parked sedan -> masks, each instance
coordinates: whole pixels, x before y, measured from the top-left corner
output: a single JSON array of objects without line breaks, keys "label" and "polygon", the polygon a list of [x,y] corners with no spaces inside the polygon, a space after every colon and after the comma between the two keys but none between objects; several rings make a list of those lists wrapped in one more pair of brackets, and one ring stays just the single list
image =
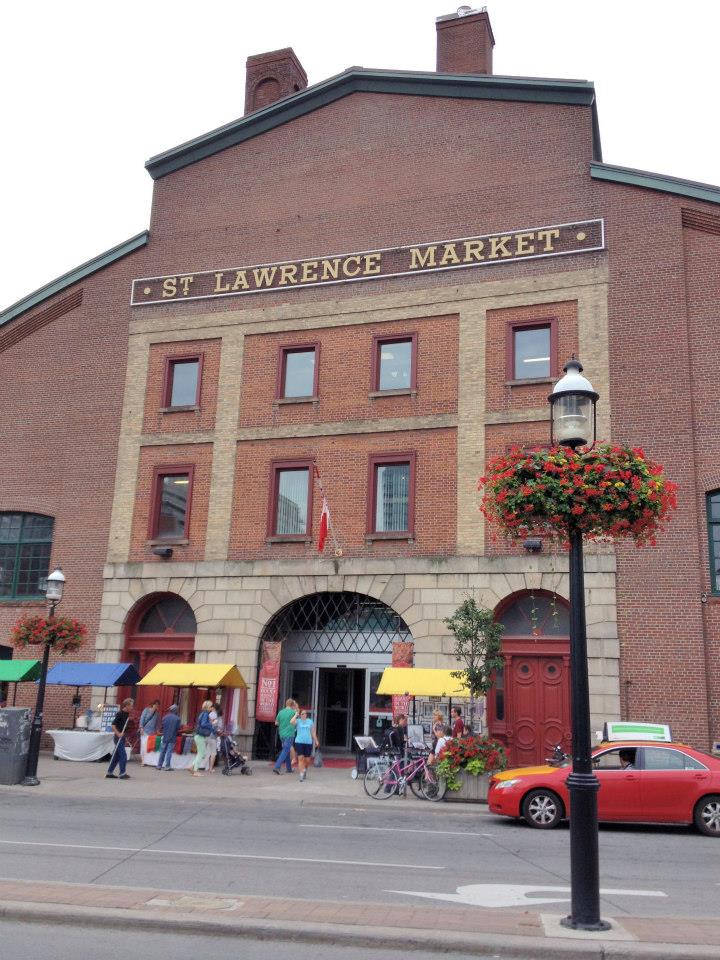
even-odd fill
[{"label": "parked sedan", "polygon": [[[593,751],[593,764],[601,786],[598,795],[598,813],[600,821],[693,824],[705,835],[720,838],[720,759],[700,752],[681,744],[629,741],[602,744]],[[555,767],[549,765],[508,770],[492,776],[488,799],[490,812],[510,817],[523,818],[532,828],[551,829],[569,815],[569,795],[566,782],[571,766]]]}]

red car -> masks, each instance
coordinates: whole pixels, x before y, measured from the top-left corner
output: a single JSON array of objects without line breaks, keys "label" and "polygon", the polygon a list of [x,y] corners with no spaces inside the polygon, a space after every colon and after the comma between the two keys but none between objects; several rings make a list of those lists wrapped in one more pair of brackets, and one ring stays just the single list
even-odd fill
[{"label": "red car", "polygon": [[[601,821],[693,824],[705,835],[720,838],[720,759],[681,744],[629,741],[602,744],[593,751],[594,768],[601,785],[598,794],[598,814]],[[531,827],[551,829],[569,815],[569,796],[566,780],[571,770],[571,766],[554,767],[549,765],[508,770],[492,775],[487,803],[491,812],[515,818],[523,818]]]}]

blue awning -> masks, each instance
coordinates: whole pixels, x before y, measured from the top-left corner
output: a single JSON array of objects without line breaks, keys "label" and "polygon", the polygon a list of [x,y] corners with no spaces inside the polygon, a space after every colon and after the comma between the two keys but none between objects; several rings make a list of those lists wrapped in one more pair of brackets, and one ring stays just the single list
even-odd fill
[{"label": "blue awning", "polygon": [[132,664],[124,663],[67,662],[57,664],[50,669],[47,676],[47,683],[56,685],[109,687],[116,686],[133,686],[139,681],[140,675]]}]

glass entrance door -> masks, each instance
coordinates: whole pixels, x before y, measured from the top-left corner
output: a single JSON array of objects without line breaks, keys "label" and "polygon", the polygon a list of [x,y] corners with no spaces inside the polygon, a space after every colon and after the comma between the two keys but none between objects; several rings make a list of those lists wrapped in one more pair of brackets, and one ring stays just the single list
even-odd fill
[{"label": "glass entrance door", "polygon": [[352,712],[353,687],[351,681],[351,673],[348,669],[328,668],[319,668],[319,737],[323,746],[328,750],[350,750],[350,723]]}]

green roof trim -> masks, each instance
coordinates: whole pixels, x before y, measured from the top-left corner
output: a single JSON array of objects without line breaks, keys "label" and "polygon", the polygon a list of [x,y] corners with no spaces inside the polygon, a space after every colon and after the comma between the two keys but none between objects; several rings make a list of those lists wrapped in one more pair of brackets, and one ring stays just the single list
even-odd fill
[{"label": "green roof trim", "polygon": [[591,178],[601,180],[678,195],[716,204],[720,204],[720,186],[713,185],[687,180],[666,175],[596,162],[592,162],[590,166]]},{"label": "green roof trim", "polygon": [[158,179],[309,113],[353,93],[364,92],[425,96],[591,106],[593,111],[593,142],[595,159],[602,160],[597,119],[594,85],[589,81],[462,74],[458,75],[405,71],[385,71],[353,67],[344,72],[153,157],[144,164],[153,179]]},{"label": "green roof trim", "polygon": [[150,232],[146,230],[84,263],[40,288],[21,300],[0,312],[0,327],[60,292],[122,258],[148,243]]}]

